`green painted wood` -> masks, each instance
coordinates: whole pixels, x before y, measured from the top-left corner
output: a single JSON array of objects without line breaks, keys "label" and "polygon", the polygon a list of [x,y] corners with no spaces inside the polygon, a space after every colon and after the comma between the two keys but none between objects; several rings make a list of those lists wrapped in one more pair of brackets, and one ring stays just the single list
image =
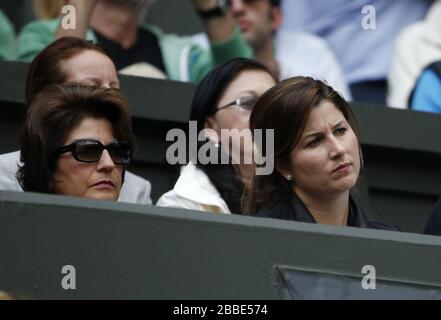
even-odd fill
[{"label": "green painted wood", "polygon": [[[361,268],[368,263],[376,268],[377,279],[413,285],[441,287],[441,237],[363,229],[335,227],[232,215],[219,215],[175,209],[86,200],[48,195],[0,192],[0,288],[21,296],[39,299],[113,299],[128,298],[151,299],[269,299],[278,298],[275,276],[277,267],[286,266],[294,269],[362,278]],[[77,290],[63,291],[61,268],[65,265],[72,265],[76,268]]]}]

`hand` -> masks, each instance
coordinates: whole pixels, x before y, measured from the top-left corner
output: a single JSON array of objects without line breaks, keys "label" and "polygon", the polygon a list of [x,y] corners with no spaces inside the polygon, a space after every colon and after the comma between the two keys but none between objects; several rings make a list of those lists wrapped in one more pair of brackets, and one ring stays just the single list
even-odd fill
[{"label": "hand", "polygon": [[91,15],[95,6],[100,0],[67,0],[68,4],[74,6],[79,13],[79,14],[89,16]]}]

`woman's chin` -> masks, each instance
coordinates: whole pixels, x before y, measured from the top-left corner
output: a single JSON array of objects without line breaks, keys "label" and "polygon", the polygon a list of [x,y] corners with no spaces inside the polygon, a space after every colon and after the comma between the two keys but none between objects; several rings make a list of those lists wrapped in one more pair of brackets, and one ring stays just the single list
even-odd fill
[{"label": "woman's chin", "polygon": [[97,200],[116,201],[117,201],[118,197],[118,195],[116,192],[112,191],[113,192],[107,191],[95,191],[95,192],[87,194],[84,197],[88,199]]}]

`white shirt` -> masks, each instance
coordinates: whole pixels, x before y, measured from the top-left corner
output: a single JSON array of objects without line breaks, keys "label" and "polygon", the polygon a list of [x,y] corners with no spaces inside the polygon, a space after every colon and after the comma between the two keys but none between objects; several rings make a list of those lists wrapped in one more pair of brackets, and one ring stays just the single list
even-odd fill
[{"label": "white shirt", "polygon": [[[151,204],[152,202],[150,197],[151,187],[150,182],[138,176],[126,171],[124,184],[123,185],[118,200],[120,202],[124,202],[140,204]],[[15,191],[23,192],[22,189],[16,178],[16,174],[20,164],[20,151],[0,155],[0,190]]]},{"label": "white shirt", "polygon": [[434,2],[426,17],[423,21],[410,25],[401,32],[396,41],[395,46],[391,70],[388,79],[389,91],[387,103],[391,107],[403,109],[407,108],[408,100],[417,80],[423,71],[430,63],[441,60],[441,1]]},{"label": "white shirt", "polygon": [[225,201],[224,201],[215,187],[211,182],[206,174],[194,164],[190,162],[187,166],[182,167],[180,176],[173,189],[161,196],[157,203],[157,206],[166,207],[182,208],[186,209],[230,214],[231,213]]}]

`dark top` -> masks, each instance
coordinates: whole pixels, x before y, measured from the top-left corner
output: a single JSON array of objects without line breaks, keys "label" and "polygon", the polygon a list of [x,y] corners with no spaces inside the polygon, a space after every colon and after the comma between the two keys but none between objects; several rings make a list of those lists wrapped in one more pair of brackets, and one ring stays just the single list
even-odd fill
[{"label": "dark top", "polygon": [[441,197],[437,202],[435,206],[430,215],[429,219],[426,224],[425,228],[423,232],[425,234],[437,235],[441,235]]},{"label": "dark top", "polygon": [[139,62],[146,62],[154,66],[166,74],[166,71],[160,46],[157,37],[152,32],[139,28],[137,41],[134,43],[132,47],[125,49],[118,44],[104,36],[95,30],[94,31],[97,37],[98,43],[108,52],[118,71],[119,70]]},{"label": "dark top", "polygon": [[[258,211],[255,216],[262,217],[280,219],[296,221],[300,222],[317,223],[308,209],[301,199],[294,193],[278,202],[276,205]],[[369,221],[362,209],[350,195],[349,201],[349,212],[347,225],[353,227],[389,230],[394,231],[400,231],[399,227],[395,225],[389,225],[381,223]]]}]

